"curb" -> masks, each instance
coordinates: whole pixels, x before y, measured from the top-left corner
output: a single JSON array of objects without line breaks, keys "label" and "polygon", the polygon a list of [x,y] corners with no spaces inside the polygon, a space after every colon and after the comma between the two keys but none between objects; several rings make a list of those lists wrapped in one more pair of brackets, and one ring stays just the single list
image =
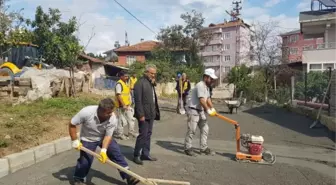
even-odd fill
[{"label": "curb", "polygon": [[[306,116],[314,120],[316,119],[318,112],[319,111],[313,108],[301,106],[288,106],[287,109],[288,110],[294,113],[301,115]],[[333,117],[323,114],[321,114],[319,118],[320,121],[322,125],[324,125],[329,131],[336,132],[336,119]]]},{"label": "curb", "polygon": [[5,156],[2,158],[0,158],[0,178],[4,177],[19,170],[30,166],[50,158],[63,152],[68,151],[72,149],[71,144],[71,140],[69,136],[68,136],[53,141],[48,143],[44,144],[16,153]]}]

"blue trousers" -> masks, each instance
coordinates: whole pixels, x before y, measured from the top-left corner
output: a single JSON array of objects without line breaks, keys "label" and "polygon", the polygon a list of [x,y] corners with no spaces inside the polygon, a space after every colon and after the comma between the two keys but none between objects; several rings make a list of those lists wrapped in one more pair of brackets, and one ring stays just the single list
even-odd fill
[{"label": "blue trousers", "polygon": [[146,157],[150,156],[150,149],[152,132],[154,120],[152,119],[153,120],[148,120],[142,121],[138,120],[139,134],[136,140],[136,142],[134,152],[134,157],[144,156]]},{"label": "blue trousers", "polygon": [[[77,164],[75,169],[74,178],[77,180],[84,181],[84,179],[87,175],[91,167],[93,160],[94,156],[90,155],[83,151],[80,151],[80,156],[77,161]],[[110,160],[114,162],[123,167],[128,168],[128,164],[125,159],[120,150],[118,143],[113,139],[112,140],[110,144],[107,149],[107,155]],[[81,141],[84,147],[92,151],[95,151],[97,147],[102,145],[102,141],[98,142],[91,142]],[[120,175],[122,179],[125,179],[129,177],[126,173],[119,171]]]}]

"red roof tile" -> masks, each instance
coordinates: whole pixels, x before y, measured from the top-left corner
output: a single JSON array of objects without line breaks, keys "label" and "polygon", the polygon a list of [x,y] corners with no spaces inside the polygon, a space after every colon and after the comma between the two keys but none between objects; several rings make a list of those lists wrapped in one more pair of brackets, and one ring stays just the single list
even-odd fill
[{"label": "red roof tile", "polygon": [[83,54],[79,54],[80,56],[86,59],[92,61],[90,62],[99,63],[103,63],[105,62],[97,58],[91,57],[87,55]]},{"label": "red roof tile", "polygon": [[116,52],[148,52],[153,50],[153,49],[159,45],[159,42],[155,41],[145,41],[129,46],[123,46],[119,48],[113,50]]},{"label": "red roof tile", "polygon": [[225,28],[230,27],[241,26],[245,26],[249,28],[251,26],[245,23],[244,22],[244,21],[240,19],[236,21],[230,21],[222,23],[216,24],[211,23],[208,28],[207,26],[205,29],[214,28]]}]

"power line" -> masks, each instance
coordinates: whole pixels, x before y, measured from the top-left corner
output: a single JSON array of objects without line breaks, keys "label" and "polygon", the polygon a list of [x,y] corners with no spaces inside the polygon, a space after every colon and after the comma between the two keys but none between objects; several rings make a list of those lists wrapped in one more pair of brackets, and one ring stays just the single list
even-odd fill
[{"label": "power line", "polygon": [[115,2],[127,12],[140,23],[153,33],[156,35],[158,34],[150,28],[140,20],[128,10],[116,0],[114,0]]}]

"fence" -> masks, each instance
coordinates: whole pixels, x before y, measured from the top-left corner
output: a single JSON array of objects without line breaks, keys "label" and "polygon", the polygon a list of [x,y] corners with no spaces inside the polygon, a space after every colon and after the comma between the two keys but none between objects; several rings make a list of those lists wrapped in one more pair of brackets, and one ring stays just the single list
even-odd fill
[{"label": "fence", "polygon": [[[292,83],[291,87],[292,99],[296,100],[298,104],[308,106],[314,108],[319,108],[322,103],[322,108],[330,111],[330,89],[332,88],[327,89],[330,80],[332,75],[331,69],[323,71],[318,71],[302,72],[304,71],[296,72],[292,79]],[[324,100],[325,94],[326,96]]]}]

